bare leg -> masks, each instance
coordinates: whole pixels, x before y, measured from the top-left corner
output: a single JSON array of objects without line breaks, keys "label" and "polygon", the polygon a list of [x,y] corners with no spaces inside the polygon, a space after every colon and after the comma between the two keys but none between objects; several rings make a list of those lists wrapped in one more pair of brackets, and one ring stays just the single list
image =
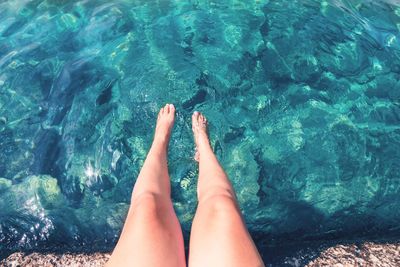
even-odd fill
[{"label": "bare leg", "polygon": [[184,246],[181,227],[174,211],[170,196],[170,181],[167,166],[167,149],[171,130],[173,126],[175,110],[174,105],[167,105],[159,111],[156,129],[153,143],[138,177],[132,193],[131,205],[119,240],[107,266],[116,266],[150,267],[168,266],[175,267],[186,266],[185,261]]},{"label": "bare leg", "polygon": [[195,112],[192,118],[194,136],[197,147],[197,153],[196,158],[199,162],[199,176],[197,192],[199,201],[195,217],[193,221],[190,240],[189,267],[236,267],[260,267],[264,265],[255,245],[247,229],[236,200],[234,190],[227,176],[219,163],[210,146],[206,130],[206,119],[202,114]]}]

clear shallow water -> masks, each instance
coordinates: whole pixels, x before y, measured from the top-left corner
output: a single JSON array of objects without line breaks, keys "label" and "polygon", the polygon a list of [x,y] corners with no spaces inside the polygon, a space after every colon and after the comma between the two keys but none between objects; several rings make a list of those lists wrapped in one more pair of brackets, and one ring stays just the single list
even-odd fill
[{"label": "clear shallow water", "polygon": [[68,1],[8,1],[0,3],[0,178],[0,251],[63,248],[70,249],[111,249],[116,241],[128,208],[131,190],[150,143],[158,109],[167,102],[176,104],[178,113],[170,147],[170,169],[175,207],[187,239],[196,205],[196,163],[192,160],[193,144],[190,127],[190,114],[197,109],[208,115],[214,148],[234,184],[246,221],[264,255],[273,247],[312,241],[321,242],[338,239],[399,236],[400,202],[400,83],[400,5],[395,1],[333,1],[193,1],[185,3],[178,1],[83,1],[72,3]]}]

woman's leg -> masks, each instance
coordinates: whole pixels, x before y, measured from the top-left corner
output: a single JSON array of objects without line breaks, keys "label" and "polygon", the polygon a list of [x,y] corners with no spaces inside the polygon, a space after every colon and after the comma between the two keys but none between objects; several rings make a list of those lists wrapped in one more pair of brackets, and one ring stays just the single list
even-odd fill
[{"label": "woman's leg", "polygon": [[138,177],[132,193],[131,205],[119,240],[107,265],[108,266],[154,267],[167,266],[176,267],[185,266],[184,244],[180,225],[173,208],[172,202],[170,196],[170,181],[167,166],[167,149],[171,130],[173,126],[175,111],[174,106],[167,104],[159,113],[153,143]]},{"label": "woman's leg", "polygon": [[227,176],[219,163],[210,146],[206,128],[206,119],[202,114],[195,112],[192,117],[192,121],[194,136],[197,148],[197,153],[196,158],[199,162],[198,199],[198,207],[193,222],[190,240],[189,261],[189,267],[236,267],[260,267],[264,265],[255,245],[247,229],[236,200],[234,190]]}]

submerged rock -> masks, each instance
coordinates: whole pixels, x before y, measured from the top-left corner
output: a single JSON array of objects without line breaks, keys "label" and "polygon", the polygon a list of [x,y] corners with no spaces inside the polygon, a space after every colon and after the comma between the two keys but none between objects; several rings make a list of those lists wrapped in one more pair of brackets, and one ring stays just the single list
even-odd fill
[{"label": "submerged rock", "polygon": [[0,178],[0,192],[3,192],[10,188],[12,184],[12,181],[9,180],[4,178]]}]

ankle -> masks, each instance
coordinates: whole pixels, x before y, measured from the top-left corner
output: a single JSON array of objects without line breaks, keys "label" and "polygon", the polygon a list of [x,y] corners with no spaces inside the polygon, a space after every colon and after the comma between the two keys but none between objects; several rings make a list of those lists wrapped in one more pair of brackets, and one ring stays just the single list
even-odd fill
[{"label": "ankle", "polygon": [[210,157],[214,156],[214,153],[210,143],[208,142],[206,143],[199,145],[198,144],[197,150],[199,154],[199,161],[202,158],[206,158],[212,156]]},{"label": "ankle", "polygon": [[155,151],[162,152],[166,152],[168,147],[169,139],[167,138],[155,138],[151,146],[150,150]]},{"label": "ankle", "polygon": [[197,144],[196,145],[200,153],[201,150],[211,150],[212,152],[212,148],[208,138],[206,137],[201,137],[197,140]]}]

